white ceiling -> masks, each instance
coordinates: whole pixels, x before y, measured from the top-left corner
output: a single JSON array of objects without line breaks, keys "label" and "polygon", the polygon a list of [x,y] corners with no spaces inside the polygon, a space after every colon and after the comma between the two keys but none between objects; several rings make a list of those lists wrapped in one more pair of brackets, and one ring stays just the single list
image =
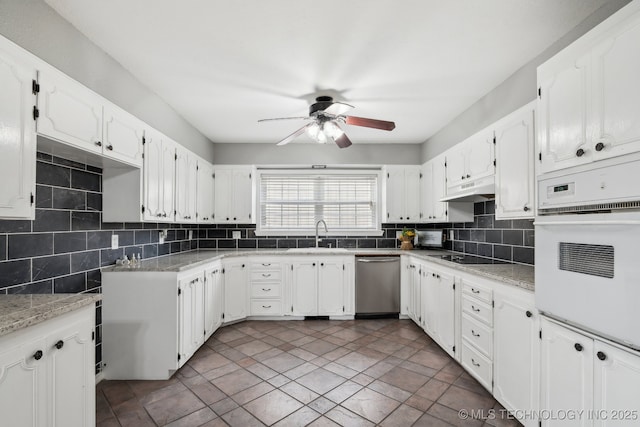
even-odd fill
[{"label": "white ceiling", "polygon": [[346,130],[354,143],[421,143],[601,6],[605,0],[294,0],[45,0],[55,10],[156,93],[213,142],[234,143],[276,142],[302,125],[296,121],[256,123],[261,118],[307,115],[309,105],[318,94],[329,94],[356,107],[349,114],[397,122],[393,132],[351,127]]}]

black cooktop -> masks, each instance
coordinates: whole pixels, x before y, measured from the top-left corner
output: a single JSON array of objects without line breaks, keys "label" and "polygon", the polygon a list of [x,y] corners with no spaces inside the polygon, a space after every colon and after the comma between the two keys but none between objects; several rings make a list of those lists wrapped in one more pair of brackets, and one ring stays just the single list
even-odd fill
[{"label": "black cooktop", "polygon": [[462,264],[510,264],[509,262],[480,257],[471,255],[466,255],[449,254],[445,255],[428,255],[430,256],[457,263]]}]

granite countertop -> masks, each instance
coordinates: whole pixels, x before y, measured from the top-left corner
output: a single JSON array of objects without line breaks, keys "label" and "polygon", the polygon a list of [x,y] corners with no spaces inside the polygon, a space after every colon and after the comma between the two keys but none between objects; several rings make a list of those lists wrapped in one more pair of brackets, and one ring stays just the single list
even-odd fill
[{"label": "granite countertop", "polygon": [[30,294],[0,295],[0,336],[28,327],[77,309],[100,300],[103,295],[92,293],[90,294]]},{"label": "granite countertop", "polygon": [[319,255],[353,255],[364,256],[371,255],[375,256],[386,255],[409,255],[454,269],[510,284],[534,292],[534,267],[520,264],[461,264],[441,259],[430,255],[449,254],[454,253],[446,250],[417,250],[383,249],[368,249],[364,248],[352,249],[328,249],[318,252],[311,248],[292,251],[285,249],[232,249],[226,250],[204,249],[165,256],[143,261],[139,266],[110,266],[101,268],[103,272],[130,272],[134,271],[147,272],[179,272],[191,269],[225,257],[238,256],[258,255],[262,256],[285,255],[289,256],[314,254]]}]

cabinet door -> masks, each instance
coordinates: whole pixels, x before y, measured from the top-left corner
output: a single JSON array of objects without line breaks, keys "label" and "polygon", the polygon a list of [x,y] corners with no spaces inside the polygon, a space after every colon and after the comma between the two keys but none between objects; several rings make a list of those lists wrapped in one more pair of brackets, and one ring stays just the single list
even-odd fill
[{"label": "cabinet door", "polygon": [[451,188],[462,184],[466,178],[466,164],[465,157],[466,147],[465,149],[466,142],[462,142],[449,149],[446,153],[446,178],[447,186]]},{"label": "cabinet door", "polygon": [[[534,411],[538,409],[539,371],[539,354],[538,321],[533,294],[524,295],[520,298],[496,292],[494,298],[494,396],[499,401],[510,411]],[[521,420],[528,425],[537,425],[537,420]]]},{"label": "cabinet door", "polygon": [[473,180],[492,175],[495,173],[495,169],[494,162],[495,158],[494,143],[494,137],[493,130],[489,131],[483,131],[477,134],[465,144],[466,148],[465,159],[467,167],[467,171],[465,175],[465,181],[469,179]]},{"label": "cabinet door", "polygon": [[448,203],[438,201],[446,195],[446,181],[445,179],[446,175],[445,160],[443,156],[440,156],[432,161],[432,201],[433,209],[432,207],[433,216],[432,220],[436,222],[445,222],[449,219],[447,213],[448,207]]},{"label": "cabinet door", "polygon": [[402,167],[396,167],[387,167],[386,194],[386,205],[387,209],[386,222],[399,222],[404,221],[405,214],[404,211],[405,190],[404,179],[404,171]]},{"label": "cabinet door", "polygon": [[217,327],[216,322],[221,313],[217,312],[216,289],[216,282],[218,274],[218,267],[212,267],[206,269],[204,273],[204,337],[205,341],[211,336]]},{"label": "cabinet door", "polygon": [[318,280],[317,261],[313,260],[299,260],[293,262],[292,280],[291,284],[292,288],[292,301],[293,315],[302,316],[314,316],[318,314]]},{"label": "cabinet door", "polygon": [[590,146],[587,122],[589,116],[590,82],[589,57],[585,56],[558,69],[555,73],[541,80],[537,109],[538,115],[538,144],[542,159],[540,166],[539,173],[545,173],[586,163],[592,160],[593,151]]},{"label": "cabinet door", "polygon": [[592,52],[593,80],[593,119],[594,135],[590,149],[594,151],[594,159],[600,159],[622,155],[640,151],[640,106],[637,101],[640,97],[640,82],[637,77],[640,73],[640,52],[637,47],[640,42],[640,20],[635,16],[615,29],[616,33],[598,45]]},{"label": "cabinet door", "polygon": [[144,152],[144,166],[143,170],[144,176],[143,188],[144,206],[144,211],[143,216],[145,220],[157,221],[162,219],[162,173],[162,141],[160,136],[156,134],[150,134],[145,137]]},{"label": "cabinet door", "polygon": [[0,187],[0,218],[16,218],[33,219],[35,215],[35,206],[32,199],[35,195],[35,179],[36,147],[35,124],[32,117],[32,110],[35,104],[35,96],[32,91],[32,83],[36,77],[35,69],[25,64],[0,46],[0,131],[2,147],[2,156],[0,156],[0,179],[3,183]]},{"label": "cabinet door", "polygon": [[103,155],[138,167],[142,167],[143,161],[143,146],[142,142],[145,127],[144,123],[125,111],[118,108],[112,105],[105,104],[104,109],[103,134]]},{"label": "cabinet door", "polygon": [[419,167],[411,166],[405,169],[404,196],[405,200],[404,203],[405,208],[404,213],[404,220],[411,222],[420,222],[421,202],[420,195],[421,177],[421,172]]},{"label": "cabinet door", "polygon": [[196,186],[198,171],[197,159],[193,154],[184,148],[178,147],[175,158],[175,219],[178,222],[196,222]]},{"label": "cabinet door", "polygon": [[422,317],[422,326],[426,333],[433,338],[436,336],[437,326],[437,304],[438,300],[437,289],[437,283],[434,272],[423,267],[422,269],[421,282],[421,298],[423,302]]},{"label": "cabinet door", "polygon": [[231,214],[231,205],[232,171],[229,169],[215,169],[214,190],[214,222],[221,223],[230,222],[232,217]]},{"label": "cabinet door", "polygon": [[49,336],[47,347],[51,371],[50,375],[52,388],[50,419],[54,421],[50,425],[60,426],[79,427],[95,425],[95,347],[92,335],[94,324],[93,317],[91,322],[84,321],[73,324],[63,329],[56,331]]},{"label": "cabinet door", "polygon": [[200,272],[194,275],[181,280],[179,284],[180,293],[179,304],[179,318],[180,328],[179,344],[181,359],[179,365],[184,364],[191,357],[204,341],[205,329],[205,320],[204,311],[205,305],[204,278]]},{"label": "cabinet door", "polygon": [[198,162],[197,185],[197,207],[198,223],[213,223],[214,205],[213,207],[214,191],[213,166],[207,162],[201,161]]},{"label": "cabinet door", "polygon": [[452,275],[435,271],[435,278],[437,289],[437,299],[435,304],[436,320],[436,333],[437,341],[443,349],[453,357],[453,349],[455,345],[455,300],[454,279]]},{"label": "cabinet door", "polygon": [[250,168],[244,168],[242,169],[234,169],[232,173],[232,186],[231,190],[233,211],[232,212],[232,216],[233,222],[240,223],[252,223],[252,174]]},{"label": "cabinet door", "polygon": [[422,177],[420,184],[421,215],[420,222],[431,222],[433,218],[434,214],[433,210],[434,206],[433,189],[433,162],[429,161],[422,165],[421,169]]},{"label": "cabinet door", "polygon": [[595,356],[594,367],[594,409],[597,414],[608,414],[607,419],[601,418],[595,420],[594,425],[598,427],[607,427],[637,425],[640,414],[640,356],[596,340],[594,347]]},{"label": "cabinet door", "polygon": [[[47,361],[45,351],[48,350],[44,338],[26,343],[22,345],[8,346],[0,351],[0,408],[2,416],[2,422],[9,426],[45,427],[49,425],[46,419],[48,401],[47,384]],[[34,357],[37,351],[41,351],[43,355],[38,361]]]},{"label": "cabinet door", "polygon": [[161,172],[161,206],[163,221],[173,222],[175,218],[174,212],[175,182],[175,166],[176,144],[170,140],[164,137],[162,141],[161,162],[162,171]]},{"label": "cabinet door", "polygon": [[40,113],[37,123],[37,133],[73,145],[86,151],[102,154],[102,112],[102,100],[99,96],[75,81],[59,73],[47,69],[39,72],[40,92],[38,96],[38,101]]},{"label": "cabinet door", "polygon": [[496,129],[496,207],[495,213],[497,219],[527,218],[533,218],[534,212],[534,178],[535,174],[534,167],[534,113],[532,108],[527,108],[516,113],[512,119]]},{"label": "cabinet door", "polygon": [[319,259],[318,282],[318,315],[324,316],[339,315],[344,315],[344,305],[344,266],[343,262],[329,259]]},{"label": "cabinet door", "polygon": [[246,260],[235,261],[224,264],[224,299],[225,303],[224,316],[224,322],[228,322],[243,319],[247,316],[248,297],[247,293],[248,281],[247,267]]},{"label": "cabinet door", "polygon": [[[588,411],[592,409],[593,399],[593,340],[543,318],[541,322],[542,330],[541,357],[541,410],[547,410],[557,414],[561,410]],[[543,426],[577,426],[584,427],[592,425],[592,421],[587,417],[582,417],[575,420],[567,420],[549,419],[541,421]]]}]

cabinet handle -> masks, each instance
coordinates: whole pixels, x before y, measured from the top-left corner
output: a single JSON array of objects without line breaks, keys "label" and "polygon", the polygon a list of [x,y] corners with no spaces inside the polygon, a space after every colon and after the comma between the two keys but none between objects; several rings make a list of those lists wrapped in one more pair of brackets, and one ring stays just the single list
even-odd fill
[{"label": "cabinet handle", "polygon": [[476,337],[480,337],[480,334],[478,334],[473,330],[471,330],[473,336]]},{"label": "cabinet handle", "polygon": [[266,306],[264,305],[261,306],[266,309],[271,308],[271,305]]},{"label": "cabinet handle", "polygon": [[56,341],[55,348],[57,349],[61,349],[64,345],[64,341],[60,340],[57,343]]},{"label": "cabinet handle", "polygon": [[479,292],[481,291],[474,289],[476,288],[471,288],[472,293],[477,294],[481,293]]},{"label": "cabinet handle", "polygon": [[263,288],[261,289],[265,292],[267,292],[271,291],[271,288]]},{"label": "cabinet handle", "polygon": [[107,150],[112,151],[113,151],[113,145],[110,144],[106,146]]},{"label": "cabinet handle", "polygon": [[598,142],[595,146],[595,150],[599,152],[603,150],[605,148],[605,144],[601,142]]},{"label": "cabinet handle", "polygon": [[528,212],[530,208],[529,207],[525,205],[523,208],[524,211],[527,212]]},{"label": "cabinet handle", "polygon": [[532,312],[527,310],[526,313],[526,317],[530,318],[531,316],[532,318]]},{"label": "cabinet handle", "polygon": [[576,151],[576,156],[579,157],[583,156],[585,154],[585,150],[581,148]]},{"label": "cabinet handle", "polygon": [[269,277],[272,275],[269,273],[263,273],[262,276],[265,277]]},{"label": "cabinet handle", "polygon": [[602,361],[606,360],[607,358],[606,354],[604,352],[600,351],[598,351],[597,354],[598,359]]},{"label": "cabinet handle", "polygon": [[95,144],[96,146],[100,147],[102,146],[102,142],[100,141],[96,141]]},{"label": "cabinet handle", "polygon": [[480,367],[480,364],[478,363],[472,358],[471,361],[474,366],[479,367]]},{"label": "cabinet handle", "polygon": [[271,263],[262,263],[262,265],[266,267],[271,265]]},{"label": "cabinet handle", "polygon": [[466,176],[467,179],[471,177],[470,176],[468,173]]},{"label": "cabinet handle", "polygon": [[40,350],[38,350],[34,353],[33,358],[36,360],[40,360],[43,356],[43,352]]},{"label": "cabinet handle", "polygon": [[475,307],[473,304],[471,307],[474,312],[480,312],[480,309],[475,308]]},{"label": "cabinet handle", "polygon": [[574,346],[574,348],[577,350],[575,351],[581,352],[583,350],[583,346],[579,343],[576,343]]}]

